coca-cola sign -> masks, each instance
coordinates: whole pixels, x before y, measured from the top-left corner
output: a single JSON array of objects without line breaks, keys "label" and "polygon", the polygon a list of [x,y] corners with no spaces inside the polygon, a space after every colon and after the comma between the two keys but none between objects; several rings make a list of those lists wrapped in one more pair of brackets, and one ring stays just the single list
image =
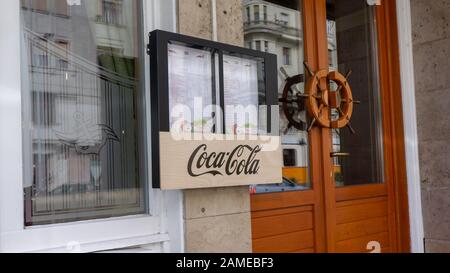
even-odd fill
[{"label": "coca-cola sign", "polygon": [[207,175],[216,176],[222,176],[243,175],[247,176],[252,175],[257,175],[260,169],[260,160],[258,156],[262,149],[260,145],[236,145],[233,150],[218,152],[208,151],[208,144],[201,144],[192,152],[187,165],[188,174],[192,177],[198,177]]},{"label": "coca-cola sign", "polygon": [[198,134],[191,139],[174,139],[170,133],[160,133],[160,183],[159,188],[166,190],[206,188],[240,186],[256,184],[263,184],[282,183],[282,154],[280,137],[271,136],[254,140],[246,139],[237,139],[236,135],[234,140],[229,140],[226,135],[218,139],[209,139],[210,136]]}]

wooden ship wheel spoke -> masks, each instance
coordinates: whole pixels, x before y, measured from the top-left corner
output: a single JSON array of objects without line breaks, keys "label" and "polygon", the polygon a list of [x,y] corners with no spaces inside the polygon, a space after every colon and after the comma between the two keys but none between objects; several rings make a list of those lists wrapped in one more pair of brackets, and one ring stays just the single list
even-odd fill
[{"label": "wooden ship wheel spoke", "polygon": [[308,112],[312,119],[310,125],[307,127],[309,132],[315,124],[324,127],[330,127],[330,120],[327,114],[324,110],[329,107],[329,91],[323,84],[322,79],[327,77],[328,73],[326,70],[322,70],[315,73],[312,72],[309,67],[305,64],[306,69],[309,71],[310,75],[313,74],[310,78],[306,85],[305,89],[308,96],[306,101]]},{"label": "wooden ship wheel spoke", "polygon": [[350,87],[348,83],[348,79],[351,74],[350,70],[345,77],[338,72],[334,71],[328,74],[328,80],[335,83],[338,86],[336,91],[330,91],[330,108],[335,109],[338,113],[338,118],[331,121],[331,128],[339,128],[348,127],[352,133],[355,133],[354,129],[351,127],[350,120],[353,113],[353,100],[352,93]]},{"label": "wooden ship wheel spoke", "polygon": [[[313,119],[309,127],[310,131],[316,123],[322,127],[336,129],[347,127],[353,135],[356,133],[352,126],[350,121],[353,114],[353,110],[354,104],[359,104],[359,101],[354,101],[351,88],[348,82],[348,80],[352,73],[351,69],[345,76],[336,71],[328,72],[325,69],[314,73],[305,61],[305,67],[311,76],[306,88],[306,92],[313,97],[308,100],[308,109]],[[331,90],[332,83],[337,86],[336,90]],[[338,118],[333,118],[333,113],[337,113]],[[327,108],[326,115],[324,115],[324,108]],[[327,86],[324,88],[321,86]]]}]

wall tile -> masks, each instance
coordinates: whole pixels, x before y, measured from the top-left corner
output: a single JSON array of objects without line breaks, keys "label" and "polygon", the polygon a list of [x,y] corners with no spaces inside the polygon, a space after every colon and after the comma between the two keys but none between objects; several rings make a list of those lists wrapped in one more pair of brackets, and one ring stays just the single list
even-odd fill
[{"label": "wall tile", "polygon": [[411,3],[413,44],[421,43],[450,37],[450,1],[446,0],[412,0]]},{"label": "wall tile", "polygon": [[208,252],[221,253],[225,252],[236,253],[247,253],[252,251],[251,242],[251,230],[250,213],[241,213],[243,214],[238,214],[219,216],[188,220],[186,222],[186,251],[190,253],[199,253]]},{"label": "wall tile", "polygon": [[422,202],[426,243],[426,252],[450,252],[450,144],[450,27],[450,0],[411,0],[412,30],[414,48],[414,61],[419,144],[421,180],[422,184]]},{"label": "wall tile", "polygon": [[244,46],[243,16],[242,7],[242,0],[217,0],[217,21],[218,37],[218,41],[224,42],[238,46]]},{"label": "wall tile", "polygon": [[206,39],[211,39],[212,28],[211,23],[211,6],[209,0],[179,0],[178,3],[179,16],[178,17],[178,23],[179,33]]},{"label": "wall tile", "polygon": [[446,89],[450,88],[450,39],[445,39],[426,43],[414,46],[414,58],[415,74],[416,88],[417,92],[420,92],[434,90]]},{"label": "wall tile", "polygon": [[425,252],[428,253],[450,253],[450,241],[446,241],[430,240],[426,239],[428,240],[425,240]]},{"label": "wall tile", "polygon": [[450,241],[450,187],[432,188],[428,188],[424,187],[422,190],[422,198],[423,210],[425,238],[429,239],[440,240],[446,240]]},{"label": "wall tile", "polygon": [[423,142],[433,140],[446,140],[450,139],[450,97],[450,89],[443,89],[445,90],[431,91],[424,91],[418,90],[416,93],[416,99],[418,130],[419,139]]},{"label": "wall tile", "polygon": [[431,140],[425,141],[419,141],[419,158],[421,167],[420,168],[422,185],[423,187],[432,188],[437,187],[450,186],[450,169],[449,165],[450,145],[448,144],[448,140],[437,141]]},{"label": "wall tile", "polygon": [[250,196],[248,187],[231,187],[230,188],[198,189],[185,191],[185,219],[191,219],[237,213],[250,212]]}]

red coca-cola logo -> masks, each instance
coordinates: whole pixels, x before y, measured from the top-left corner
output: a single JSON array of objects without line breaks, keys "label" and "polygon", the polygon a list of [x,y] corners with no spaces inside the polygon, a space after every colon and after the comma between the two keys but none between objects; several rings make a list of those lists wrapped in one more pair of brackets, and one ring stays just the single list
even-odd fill
[{"label": "red coca-cola logo", "polygon": [[262,151],[261,146],[257,145],[253,147],[248,145],[238,145],[230,152],[209,152],[207,144],[202,144],[195,149],[189,159],[187,167],[187,171],[191,177],[197,177],[205,175],[219,176],[244,175],[257,175],[260,168],[260,161],[256,156]]}]

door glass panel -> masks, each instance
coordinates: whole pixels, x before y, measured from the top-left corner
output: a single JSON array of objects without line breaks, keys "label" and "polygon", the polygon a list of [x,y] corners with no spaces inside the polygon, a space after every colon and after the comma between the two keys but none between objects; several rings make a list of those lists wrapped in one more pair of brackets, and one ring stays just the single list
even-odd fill
[{"label": "door glass panel", "polygon": [[[284,104],[280,101],[280,133],[282,137],[284,166],[283,171],[284,182],[280,184],[251,186],[251,193],[265,193],[304,190],[311,188],[309,177],[309,144],[307,129],[306,111],[303,101],[299,103],[293,102],[297,95],[304,92],[303,43],[303,37],[301,1],[273,0],[262,1],[258,0],[242,0],[242,7],[244,26],[244,41],[247,48],[263,51],[277,55],[279,90],[279,98],[285,97]],[[284,90],[287,78],[297,76],[293,82],[292,87]]]},{"label": "door glass panel", "polygon": [[[330,71],[338,71],[344,75],[350,70],[352,71],[348,81],[350,85],[355,103],[353,113],[350,124],[351,128],[344,128],[332,131],[333,151],[339,153],[337,157],[333,157],[335,182],[338,187],[347,186],[383,183],[383,148],[380,99],[379,74],[377,51],[376,7],[368,5],[368,0],[327,0],[327,29],[329,45],[328,49]],[[332,119],[337,120],[343,114],[335,109],[332,113]],[[337,86],[330,82],[330,90],[336,90]]]}]

